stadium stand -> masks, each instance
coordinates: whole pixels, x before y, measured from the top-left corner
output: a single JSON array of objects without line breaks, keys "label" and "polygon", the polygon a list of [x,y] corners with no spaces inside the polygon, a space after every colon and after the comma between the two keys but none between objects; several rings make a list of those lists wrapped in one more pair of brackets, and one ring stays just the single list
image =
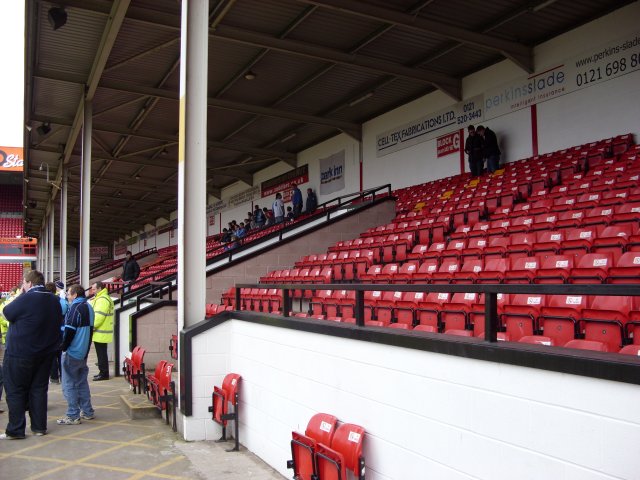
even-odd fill
[{"label": "stadium stand", "polygon": [[20,285],[22,280],[23,272],[23,265],[20,263],[0,263],[0,292],[7,292],[13,288]]},{"label": "stadium stand", "polygon": [[[576,284],[637,283],[640,243],[640,165],[631,135],[622,135],[510,163],[494,175],[472,180],[468,175],[459,175],[394,191],[397,213],[394,222],[368,229],[355,239],[338,242],[323,253],[303,257],[291,268],[269,272],[259,280],[267,284],[304,284],[342,282],[382,284],[424,283],[433,284]],[[628,300],[613,297],[505,295],[499,301],[500,326],[499,339],[561,346],[576,339],[601,343],[601,348],[614,353],[635,341],[635,325],[629,326],[630,318],[636,318],[639,307]],[[407,325],[400,328],[425,326],[443,333],[484,335],[484,300],[481,295],[432,293],[419,297],[419,293],[369,290],[365,295],[365,321],[371,326]],[[293,295],[308,316],[352,321],[355,302],[346,292],[318,291],[314,293],[301,287],[294,290]],[[242,309],[268,311],[271,305],[261,302],[258,288],[242,292]],[[221,300],[223,305],[232,305],[234,293],[230,290]],[[321,265],[327,274],[317,280]]]}]

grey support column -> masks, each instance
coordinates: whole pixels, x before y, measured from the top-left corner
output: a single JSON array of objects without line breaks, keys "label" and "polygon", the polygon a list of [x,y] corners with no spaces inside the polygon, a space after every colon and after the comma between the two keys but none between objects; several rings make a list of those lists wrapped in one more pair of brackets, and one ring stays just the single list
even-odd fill
[{"label": "grey support column", "polygon": [[63,171],[61,191],[60,223],[60,246],[59,250],[60,266],[60,279],[64,284],[66,289],[67,284],[66,280],[67,266],[67,219],[68,197],[68,169],[63,165]]},{"label": "grey support column", "polygon": [[55,235],[54,236],[55,228],[55,210],[52,203],[52,208],[49,217],[49,232],[48,236],[49,240],[49,262],[48,260],[49,268],[49,274],[48,281],[54,281],[55,271],[54,253]]},{"label": "grey support column", "polygon": [[203,320],[205,313],[206,283],[206,226],[207,128],[208,34],[209,0],[192,2],[182,1],[180,85],[179,177],[178,188],[178,330]]},{"label": "grey support column", "polygon": [[40,262],[40,270],[43,274],[45,279],[47,278],[48,268],[48,262],[47,264],[48,256],[48,223],[45,216],[41,230],[42,233],[41,238],[42,242],[39,250]]},{"label": "grey support column", "polygon": [[92,127],[92,104],[91,100],[85,100],[84,105],[83,130],[82,153],[81,183],[80,226],[80,283],[84,288],[88,288],[89,284],[89,260],[90,238],[90,207],[91,185],[91,149]]}]

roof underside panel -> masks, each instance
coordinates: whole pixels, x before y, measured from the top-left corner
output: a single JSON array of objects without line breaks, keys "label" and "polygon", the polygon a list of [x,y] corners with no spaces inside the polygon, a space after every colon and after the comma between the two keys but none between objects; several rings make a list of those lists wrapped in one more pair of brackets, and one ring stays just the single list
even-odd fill
[{"label": "roof underside panel", "polygon": [[33,114],[40,116],[47,116],[72,120],[75,115],[77,107],[83,95],[83,85],[40,78],[35,78],[33,85],[33,97],[39,99],[34,107]]},{"label": "roof underside panel", "polygon": [[[294,154],[342,131],[335,126],[319,125],[320,118],[291,119],[301,114],[358,125],[438,88],[430,82],[390,73],[395,65],[414,69],[415,73],[437,72],[456,80],[507,58],[497,49],[449,38],[421,26],[420,19],[532,47],[632,1],[587,0],[579,2],[552,0],[496,0],[492,2],[470,2],[466,0],[361,0],[365,5],[381,7],[381,14],[372,8],[360,14],[347,11],[354,5],[346,0],[342,8],[331,8],[297,0],[212,0],[210,6],[208,99],[235,102],[232,109],[208,108],[207,140],[217,145],[207,151],[209,192],[217,194],[219,188],[251,179],[254,173],[278,161],[286,151]],[[114,225],[112,235],[96,222],[91,224],[93,238],[105,243],[176,208],[179,110],[180,0],[132,0],[116,36],[93,101],[93,178],[97,180],[92,212]],[[101,46],[113,0],[65,0],[68,22],[54,32],[47,19],[48,10],[59,2],[27,0],[27,74],[26,122],[32,129],[25,149],[27,198],[39,204],[25,210],[27,233],[38,233],[52,187],[38,167],[46,161],[52,178],[59,170],[64,146],[71,141],[71,125],[82,99],[84,87]],[[79,191],[82,134],[74,137],[73,152],[68,161],[76,197]],[[77,240],[78,211],[70,213],[70,239]],[[395,24],[384,16],[388,13],[403,13],[409,25]],[[44,135],[37,127],[50,119],[52,130]],[[371,68],[356,65],[362,58],[375,60]],[[330,59],[340,54],[354,55],[339,63]],[[271,109],[269,115],[250,113],[258,107]],[[278,39],[283,42],[268,49],[259,45]],[[255,74],[253,81],[244,78],[248,70]]]},{"label": "roof underside panel", "polygon": [[82,76],[87,79],[106,23],[106,16],[85,10],[71,8],[67,10],[68,18],[67,23],[64,27],[54,31],[50,26],[47,15],[49,8],[54,4],[42,3],[40,7],[39,22],[39,35],[37,53],[37,68],[54,70]]}]

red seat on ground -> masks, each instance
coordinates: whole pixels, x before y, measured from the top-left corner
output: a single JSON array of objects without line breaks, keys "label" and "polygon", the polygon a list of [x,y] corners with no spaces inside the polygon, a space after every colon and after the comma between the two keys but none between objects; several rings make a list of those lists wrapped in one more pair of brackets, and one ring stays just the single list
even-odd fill
[{"label": "red seat on ground", "polygon": [[365,462],[362,452],[364,436],[365,432],[364,428],[354,424],[345,423],[338,426],[333,437],[330,447],[323,444],[318,444],[316,452],[317,472],[318,480],[347,480],[347,472],[352,472],[356,479],[364,480],[365,472]]},{"label": "red seat on ground", "polygon": [[317,444],[321,443],[327,445],[331,445],[336,428],[338,420],[335,416],[323,413],[318,413],[311,418],[308,424],[304,434],[297,432],[292,432],[291,449],[293,459],[287,462],[287,468],[293,469],[294,477],[300,480],[312,480],[317,474],[315,457]]},{"label": "red seat on ground", "polygon": [[[235,436],[234,434],[235,444],[234,451],[239,450],[239,427],[238,423],[239,417],[239,390],[241,378],[240,374],[230,373],[225,376],[221,387],[215,386],[212,395],[212,403],[208,411],[212,413],[212,420],[222,426],[222,435],[219,441],[226,441],[226,427],[229,420],[234,421],[235,427]],[[234,408],[232,412],[230,406]]]}]

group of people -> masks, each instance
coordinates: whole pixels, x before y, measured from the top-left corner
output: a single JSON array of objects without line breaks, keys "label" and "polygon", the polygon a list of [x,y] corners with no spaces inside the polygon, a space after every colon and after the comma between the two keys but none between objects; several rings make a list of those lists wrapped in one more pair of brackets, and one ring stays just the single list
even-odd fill
[{"label": "group of people", "polygon": [[[241,239],[246,236],[251,231],[257,230],[262,228],[287,221],[293,221],[302,214],[303,204],[302,191],[295,185],[292,191],[291,206],[286,206],[286,212],[282,194],[277,193],[271,209],[264,207],[261,209],[259,205],[255,205],[253,212],[247,212],[247,216],[243,222],[238,223],[235,219],[228,223],[228,228],[224,228],[218,239],[225,245],[225,250],[229,250],[236,247]],[[312,188],[308,188],[305,213],[310,214],[314,212],[318,206],[318,202],[317,197]]]},{"label": "group of people", "polygon": [[55,382],[61,377],[63,394],[67,402],[67,413],[55,423],[61,425],[75,425],[95,417],[88,380],[88,370],[87,359],[91,344],[94,343],[98,360],[99,373],[93,377],[94,381],[109,380],[107,346],[113,339],[113,321],[114,305],[107,289],[102,282],[96,282],[90,287],[90,301],[83,287],[76,284],[65,289],[61,283],[45,283],[43,274],[35,269],[24,274],[23,282],[1,306],[0,315],[5,346],[2,367],[0,371],[0,399],[4,388],[9,413],[5,433],[0,434],[0,440],[24,439],[26,435],[26,412],[30,413],[30,429],[35,436],[47,434],[47,403],[49,382]]},{"label": "group of people", "polygon": [[485,160],[487,170],[490,174],[499,169],[501,152],[498,143],[496,134],[490,128],[482,126],[475,127],[472,125],[468,125],[468,136],[466,140],[464,150],[468,157],[469,166],[472,177],[477,177],[483,174],[485,169]]}]

